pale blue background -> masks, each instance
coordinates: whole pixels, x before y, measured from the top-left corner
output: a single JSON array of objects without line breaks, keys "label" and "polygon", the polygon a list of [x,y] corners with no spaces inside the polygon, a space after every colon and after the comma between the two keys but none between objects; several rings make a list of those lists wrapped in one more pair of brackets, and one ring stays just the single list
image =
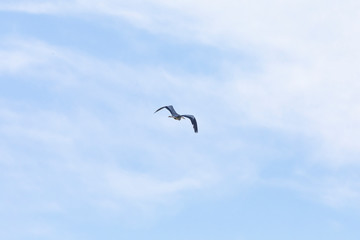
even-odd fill
[{"label": "pale blue background", "polygon": [[[230,240],[359,239],[360,235],[360,126],[359,64],[360,60],[359,4],[354,1],[234,1],[163,1],[159,0],[139,1],[106,0],[102,1],[67,1],[13,0],[0,2],[0,239],[146,239],[199,240],[226,239]],[[173,104],[178,113],[196,115],[200,133],[194,134],[189,120],[177,121],[169,119],[167,110],[152,114],[158,107]]]}]

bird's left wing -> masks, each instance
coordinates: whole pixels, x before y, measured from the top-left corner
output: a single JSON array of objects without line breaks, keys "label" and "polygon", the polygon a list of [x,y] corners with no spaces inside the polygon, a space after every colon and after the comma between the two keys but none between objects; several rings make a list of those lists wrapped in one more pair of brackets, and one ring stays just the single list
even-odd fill
[{"label": "bird's left wing", "polygon": [[159,111],[164,108],[166,108],[166,106],[164,106],[158,109],[153,113],[155,113]]},{"label": "bird's left wing", "polygon": [[192,115],[180,115],[182,116],[190,119],[194,129],[195,133],[199,132],[198,131],[198,128],[196,118]]},{"label": "bird's left wing", "polygon": [[173,107],[174,106],[170,105],[168,106],[164,106],[160,108],[153,113],[155,113],[161,110],[162,109],[166,108],[171,114],[173,116],[178,116],[178,112],[177,114]]}]

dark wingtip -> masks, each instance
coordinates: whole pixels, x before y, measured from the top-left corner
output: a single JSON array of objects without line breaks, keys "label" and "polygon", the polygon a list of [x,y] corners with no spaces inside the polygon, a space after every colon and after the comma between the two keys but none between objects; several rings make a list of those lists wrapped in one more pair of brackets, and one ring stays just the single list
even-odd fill
[{"label": "dark wingtip", "polygon": [[155,113],[164,108],[165,107],[161,107],[154,112]]}]

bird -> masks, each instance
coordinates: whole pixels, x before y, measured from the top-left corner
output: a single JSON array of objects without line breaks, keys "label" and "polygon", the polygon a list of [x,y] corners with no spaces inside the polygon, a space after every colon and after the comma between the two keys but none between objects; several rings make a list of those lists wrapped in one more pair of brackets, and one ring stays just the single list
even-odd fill
[{"label": "bird", "polygon": [[176,112],[172,105],[168,105],[170,106],[165,106],[161,107],[154,112],[155,113],[165,108],[171,113],[171,117],[170,115],[169,117],[179,121],[186,118],[190,119],[191,122],[193,126],[195,134],[196,133],[198,133],[198,128],[196,118],[192,115],[184,114],[186,115],[181,115]]}]

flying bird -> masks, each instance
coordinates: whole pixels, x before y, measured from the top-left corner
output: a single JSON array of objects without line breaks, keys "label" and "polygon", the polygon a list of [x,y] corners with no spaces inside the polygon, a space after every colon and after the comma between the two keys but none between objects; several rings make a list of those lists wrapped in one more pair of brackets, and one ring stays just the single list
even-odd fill
[{"label": "flying bird", "polygon": [[197,121],[193,115],[181,115],[177,113],[174,109],[172,105],[168,105],[170,106],[164,106],[160,108],[153,113],[155,113],[165,108],[171,113],[171,116],[168,117],[181,121],[179,120],[186,118],[190,119],[191,122],[193,126],[195,134],[196,132],[197,134],[198,130]]}]

